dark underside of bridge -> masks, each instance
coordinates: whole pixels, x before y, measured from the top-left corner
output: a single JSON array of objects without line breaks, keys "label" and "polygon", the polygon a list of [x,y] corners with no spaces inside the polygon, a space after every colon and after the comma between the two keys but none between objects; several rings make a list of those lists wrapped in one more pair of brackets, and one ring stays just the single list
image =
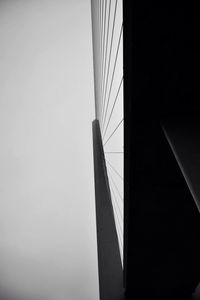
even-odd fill
[{"label": "dark underside of bridge", "polygon": [[[197,208],[200,192],[200,51],[199,45],[200,39],[199,29],[200,21],[200,12],[196,7],[190,8],[188,2],[186,7],[177,8],[161,1],[158,6],[152,5],[151,1],[134,1],[126,0],[124,4],[124,68],[125,136],[124,144],[125,156],[125,270],[126,299],[158,299],[162,300],[179,299],[189,299],[200,281],[200,216]],[[164,133],[161,124],[163,125],[169,138]]]}]

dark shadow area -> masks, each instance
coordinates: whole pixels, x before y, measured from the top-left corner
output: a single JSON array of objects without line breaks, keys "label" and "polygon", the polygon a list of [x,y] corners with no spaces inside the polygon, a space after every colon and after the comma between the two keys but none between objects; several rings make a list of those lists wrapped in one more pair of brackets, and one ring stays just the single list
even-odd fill
[{"label": "dark shadow area", "polygon": [[[193,293],[200,280],[200,216],[196,205],[173,153],[161,127],[161,123],[166,121],[173,126],[172,120],[200,119],[200,91],[199,87],[200,77],[200,58],[198,44],[200,37],[198,31],[200,20],[200,13],[194,6],[191,10],[187,2],[187,7],[176,8],[162,2],[157,6],[153,6],[150,1],[124,1],[124,61],[125,69],[124,80],[125,114],[125,244],[125,257],[126,299],[135,299],[191,299]],[[200,130],[196,127],[196,137],[200,139]],[[182,151],[187,148],[187,140],[181,146]]]},{"label": "dark shadow area", "polygon": [[[185,297],[193,293],[199,281],[200,275],[200,264],[199,260],[200,246],[200,217],[195,203],[161,128],[158,127],[157,133],[154,137],[154,141],[150,138],[145,140],[143,146],[143,154],[146,158],[145,151],[148,151],[148,158],[151,153],[151,160],[135,160],[135,184],[132,196],[134,203],[130,206],[133,210],[129,222],[129,239],[131,236],[131,242],[128,249],[128,272],[129,276],[127,286],[129,292],[134,295],[147,297],[151,295],[155,298],[170,299],[176,299],[181,297]],[[135,155],[141,155],[142,154],[135,151]]]},{"label": "dark shadow area", "polygon": [[200,298],[200,281],[196,288],[195,292],[193,294],[193,298],[191,299],[195,300],[199,300]]}]

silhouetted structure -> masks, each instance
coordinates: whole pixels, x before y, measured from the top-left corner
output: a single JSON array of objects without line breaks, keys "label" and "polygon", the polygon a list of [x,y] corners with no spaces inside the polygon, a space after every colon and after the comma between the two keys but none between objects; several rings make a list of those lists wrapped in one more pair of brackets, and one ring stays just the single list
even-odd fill
[{"label": "silhouetted structure", "polygon": [[[109,161],[108,155],[120,154],[119,158],[117,162],[123,163],[123,149],[122,140],[117,150],[116,145],[116,139],[113,148],[112,145],[113,137],[122,130],[123,114],[119,115],[121,119],[114,122],[111,121],[118,103],[123,101],[123,67],[122,62],[123,58],[122,53],[123,48],[122,39],[123,28],[122,19],[122,0],[108,1],[92,0],[91,5],[94,70],[95,112],[95,119],[93,123],[94,165],[95,183],[96,218],[97,224],[98,263],[99,275],[100,300],[124,300],[122,257],[120,257],[120,250],[123,257],[123,194],[123,176]],[[117,175],[118,182],[118,186],[113,178],[113,174]]]},{"label": "silhouetted structure", "polygon": [[96,213],[97,233],[98,255],[99,282],[100,292],[100,300],[124,300],[123,279],[123,275],[117,235],[114,218],[114,214],[111,201],[110,190],[107,175],[100,130],[98,119],[93,122],[93,133],[94,155],[94,163],[95,185]]},{"label": "silhouetted structure", "polygon": [[[194,170],[200,170],[198,153],[191,150],[199,147],[200,133],[200,100],[199,79],[200,59],[197,43],[200,37],[197,31],[200,19],[199,14],[195,8],[191,10],[189,6],[175,9],[168,4],[160,3],[159,7],[155,6],[149,1],[129,1],[124,1],[124,62],[125,70],[124,74],[125,122],[125,236],[125,249],[126,299],[137,299],[189,299],[200,279],[200,216],[194,200],[162,128],[164,126],[182,164],[187,170],[188,162],[194,166],[196,160],[196,168],[190,169],[187,174],[191,181],[197,180],[193,187],[200,191],[200,177],[194,176]],[[196,115],[198,120],[194,125],[195,133],[192,139],[188,137],[188,127],[191,136],[191,121]]]},{"label": "silhouetted structure", "polygon": [[[160,3],[159,7],[153,6],[150,1],[135,1],[127,0],[123,2],[124,54],[124,111],[125,126],[124,147],[125,151],[124,196],[124,206],[125,210],[124,223],[124,282],[126,299],[146,300],[150,298],[160,300],[190,299],[200,279],[200,218],[197,206],[200,201],[200,157],[199,153],[200,147],[200,91],[199,87],[200,77],[200,57],[198,47],[200,36],[198,31],[200,19],[197,9],[188,7],[176,8]],[[99,77],[98,67],[99,49],[97,33],[98,28],[93,26],[94,65],[96,66],[95,79],[95,94],[96,116],[98,118],[101,108],[99,100]],[[106,196],[100,195],[100,191],[96,188],[96,201],[104,201]],[[94,151],[103,165],[103,154],[96,150]],[[102,176],[95,169],[96,186]],[[97,223],[102,222],[100,212],[97,204]],[[99,250],[103,251],[102,255],[108,252],[98,245]],[[101,184],[109,190],[107,181]],[[93,13],[98,11],[93,5]],[[103,238],[97,230],[99,239]],[[94,138],[94,147],[98,141]],[[97,126],[96,120],[92,128]],[[99,130],[99,140],[101,140],[101,135]],[[102,267],[99,259],[99,267]],[[120,267],[117,272],[121,272]]]}]

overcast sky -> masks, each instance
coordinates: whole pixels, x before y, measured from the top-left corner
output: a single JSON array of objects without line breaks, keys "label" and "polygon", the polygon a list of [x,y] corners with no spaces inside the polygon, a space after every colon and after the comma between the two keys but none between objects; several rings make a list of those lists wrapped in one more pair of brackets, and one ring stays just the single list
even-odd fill
[{"label": "overcast sky", "polygon": [[0,7],[0,298],[9,293],[14,298],[18,295],[26,299],[49,300],[98,300],[98,280],[94,188],[91,122],[94,118],[94,104],[90,0],[0,0]]}]

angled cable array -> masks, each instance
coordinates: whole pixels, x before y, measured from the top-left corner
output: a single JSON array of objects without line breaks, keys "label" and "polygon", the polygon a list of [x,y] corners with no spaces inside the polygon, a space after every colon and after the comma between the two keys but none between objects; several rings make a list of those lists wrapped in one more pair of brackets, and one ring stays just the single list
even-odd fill
[{"label": "angled cable array", "polygon": [[114,215],[120,251],[123,265],[123,224],[124,194],[123,189],[124,185],[123,178],[123,164],[124,160],[123,141],[123,126],[124,122],[123,109],[123,27],[123,9],[122,0],[91,0],[92,17],[93,50],[94,72],[95,102],[95,107],[96,119],[99,120],[105,159]]}]

